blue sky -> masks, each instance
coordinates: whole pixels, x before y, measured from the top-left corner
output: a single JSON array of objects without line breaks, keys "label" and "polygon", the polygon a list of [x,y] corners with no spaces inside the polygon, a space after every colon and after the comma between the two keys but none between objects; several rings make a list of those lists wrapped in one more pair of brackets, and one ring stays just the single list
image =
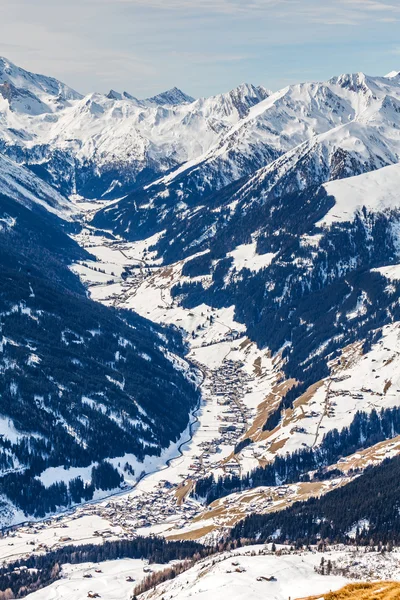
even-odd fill
[{"label": "blue sky", "polygon": [[139,97],[153,94],[176,85],[194,96],[209,95],[230,89],[243,82],[262,84],[274,91],[290,83],[308,80],[323,80],[339,73],[357,71],[382,75],[391,70],[400,70],[400,0],[217,0],[0,0],[0,54],[27,69],[55,76],[84,93],[92,91],[125,90]]}]

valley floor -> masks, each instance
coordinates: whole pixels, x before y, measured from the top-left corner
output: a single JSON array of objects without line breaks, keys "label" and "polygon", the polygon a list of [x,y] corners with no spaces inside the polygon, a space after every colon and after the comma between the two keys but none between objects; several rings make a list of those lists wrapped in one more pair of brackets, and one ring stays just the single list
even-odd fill
[{"label": "valley floor", "polygon": [[[336,426],[339,420],[347,424],[356,406],[374,408],[394,405],[398,386],[396,367],[400,351],[398,327],[389,327],[373,359],[368,359],[363,370],[367,373],[380,366],[388,371],[380,380],[370,375],[367,389],[362,392],[353,369],[362,359],[359,346],[347,348],[332,378],[322,382],[297,402],[280,431],[263,432],[262,427],[271,411],[278,405],[285,392],[294,382],[282,380],[280,369],[281,354],[272,357],[266,350],[261,350],[245,336],[244,326],[234,321],[234,306],[220,310],[204,305],[189,310],[180,307],[171,295],[171,288],[181,277],[183,262],[166,267],[159,265],[150,248],[155,239],[129,244],[102,234],[87,226],[75,239],[98,259],[74,264],[71,268],[81,276],[93,298],[108,305],[130,309],[157,323],[173,324],[184,331],[189,345],[189,358],[198,368],[202,399],[180,441],[165,452],[160,459],[146,462],[145,469],[148,474],[137,481],[137,474],[126,481],[130,488],[111,497],[78,507],[67,514],[15,528],[0,540],[0,560],[6,561],[70,544],[95,543],[138,535],[163,535],[169,539],[192,539],[211,542],[247,514],[282,509],[295,500],[321,494],[345,483],[353,476],[347,472],[357,464],[371,464],[397,452],[400,439],[396,438],[341,461],[342,476],[326,481],[255,489],[217,500],[208,509],[189,495],[196,480],[207,475],[243,474],[269,460],[278,452],[284,453],[307,443],[312,446],[323,432]],[[342,574],[320,575],[314,571],[322,559],[319,553],[273,555],[260,546],[251,550],[236,550],[242,571],[236,569],[229,555],[219,562],[204,561],[176,579],[145,595],[146,600],[195,597],[216,600],[235,590],[232,600],[258,600],[262,596],[277,600],[292,599],[340,588],[347,580]],[[62,579],[30,596],[31,600],[79,599],[98,589],[105,600],[130,598],[133,588],[128,576],[138,581],[143,577],[143,562],[123,559],[95,567],[102,570],[90,579],[83,576],[95,568],[89,565],[64,566]],[[356,556],[351,549],[334,550],[325,557],[348,566],[346,577],[400,579],[400,570],[397,551],[384,559],[376,555]],[[240,453],[234,454],[235,444],[250,435],[254,443]],[[276,583],[256,579],[271,575],[277,578]],[[351,571],[354,562],[360,566]]]}]

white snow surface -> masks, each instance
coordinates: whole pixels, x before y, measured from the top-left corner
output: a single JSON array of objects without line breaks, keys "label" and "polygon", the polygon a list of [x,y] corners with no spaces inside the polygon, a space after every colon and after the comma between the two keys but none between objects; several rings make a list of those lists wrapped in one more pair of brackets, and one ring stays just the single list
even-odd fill
[{"label": "white snow surface", "polygon": [[374,269],[372,270],[378,272],[389,280],[398,281],[400,280],[400,264],[396,264],[394,265],[390,265]]},{"label": "white snow surface", "polygon": [[[158,585],[155,591],[150,591],[143,594],[143,600],[161,600],[161,598],[172,598],[176,600],[185,600],[196,597],[200,600],[223,600],[228,597],[232,600],[284,600],[301,598],[311,595],[321,595],[339,589],[352,580],[339,575],[320,575],[314,569],[320,565],[321,559],[349,567],[350,572],[357,577],[361,573],[370,573],[370,579],[384,578],[398,580],[400,576],[397,551],[391,556],[382,557],[377,553],[357,552],[355,549],[335,548],[322,553],[314,552],[288,552],[287,547],[282,555],[271,554],[265,546],[250,546],[201,561],[192,568],[171,581]],[[267,578],[273,576],[275,581],[257,580],[261,577]]]},{"label": "white snow surface", "polygon": [[328,195],[335,196],[335,205],[329,211],[317,224],[328,226],[335,222],[350,221],[354,218],[355,213],[365,207],[368,211],[379,212],[389,209],[400,209],[400,164],[395,164],[357,176],[330,182],[323,186]]},{"label": "white snow surface", "polygon": [[227,257],[231,257],[234,259],[233,266],[238,272],[244,268],[245,268],[255,272],[269,266],[275,255],[275,253],[257,254],[256,249],[256,243],[255,241],[250,244],[243,244],[239,246],[234,250],[228,253]]},{"label": "white snow surface", "polygon": [[[312,595],[324,594],[337,589],[359,578],[400,580],[397,549],[388,554],[358,551],[354,548],[334,547],[322,553],[313,550],[306,552],[289,552],[287,547],[277,547],[283,555],[273,554],[267,546],[255,545],[230,552],[226,552],[201,561],[175,579],[158,585],[155,589],[143,594],[143,600],[177,599],[224,600],[228,596],[233,600],[287,600]],[[102,600],[128,600],[132,597],[133,587],[146,576],[145,568],[156,572],[170,565],[150,564],[138,559],[122,559],[102,562],[62,566],[62,578],[47,587],[27,596],[28,600],[83,600],[90,591],[100,593]],[[320,575],[314,569],[320,565],[321,558],[349,571],[349,578],[339,575]],[[275,581],[257,581],[257,577],[275,577]],[[128,577],[135,581],[127,581]]]},{"label": "white snow surface", "polygon": [[69,201],[53,188],[26,168],[17,164],[5,156],[0,153],[0,192],[29,208],[36,204],[57,215],[64,219],[70,220],[73,208]]},{"label": "white snow surface", "polygon": [[[196,597],[200,600],[223,600],[228,597],[232,600],[260,600],[264,598],[271,600],[284,600],[300,598],[309,595],[322,593],[337,589],[349,582],[342,576],[323,576],[316,573],[314,567],[320,565],[321,555],[314,553],[291,554],[278,556],[272,554],[258,555],[258,551],[264,551],[261,545],[246,548],[214,558],[204,560],[172,581],[157,586],[155,593],[151,591],[143,594],[143,600],[159,600],[163,598],[172,598],[176,600],[185,600]],[[276,581],[258,581],[257,578],[275,576]],[[251,551],[256,554],[251,557]]]},{"label": "white snow surface", "polygon": [[[142,580],[146,575],[143,569],[147,567],[147,561],[136,559],[120,559],[122,560],[106,561],[98,563],[84,563],[76,565],[64,565],[62,569],[62,578],[51,585],[27,596],[28,600],[80,600],[88,597],[88,592],[99,593],[102,600],[131,600],[134,586]],[[152,564],[150,568],[154,571],[166,568],[166,565]],[[91,578],[84,577],[90,574]],[[128,577],[133,581],[127,581]]]}]

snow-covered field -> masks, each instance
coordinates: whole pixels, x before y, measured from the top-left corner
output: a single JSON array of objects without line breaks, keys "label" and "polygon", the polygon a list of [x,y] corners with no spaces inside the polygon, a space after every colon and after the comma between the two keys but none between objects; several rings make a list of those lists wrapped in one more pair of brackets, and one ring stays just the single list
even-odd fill
[{"label": "snow-covered field", "polygon": [[[123,559],[96,563],[86,563],[75,565],[65,565],[62,570],[62,578],[51,585],[27,596],[28,600],[82,600],[87,598],[89,593],[97,594],[104,600],[131,600],[134,587],[139,582],[147,575],[142,569],[147,568],[147,561],[136,559]],[[150,568],[154,571],[166,566],[152,564]]]},{"label": "snow-covered field", "polygon": [[[160,584],[155,588],[143,594],[141,600],[185,600],[191,598],[202,600],[224,600],[228,594],[232,600],[259,600],[264,597],[270,600],[294,600],[313,594],[321,594],[338,589],[351,581],[364,580],[400,580],[399,549],[394,549],[391,553],[367,552],[347,547],[334,547],[318,553],[315,548],[309,551],[290,551],[288,547],[278,547],[277,552],[271,552],[271,546],[256,545],[222,553],[200,561],[176,578]],[[60,579],[49,586],[27,596],[28,600],[85,600],[89,592],[98,593],[103,600],[131,600],[135,586],[144,579],[149,569],[156,571],[164,569],[170,565],[150,564],[146,561],[133,559],[122,559],[102,562],[63,566]],[[321,559],[325,564],[325,574],[320,574]],[[330,561],[329,572],[327,566]]]},{"label": "snow-covered field", "polygon": [[192,568],[171,581],[161,584],[157,588],[144,594],[142,600],[159,600],[163,599],[186,600],[190,598],[201,600],[221,600],[228,597],[232,600],[259,600],[263,598],[270,600],[293,600],[314,594],[321,594],[338,589],[350,581],[342,575],[330,574],[323,575],[316,572],[323,558],[326,564],[331,561],[333,565],[337,564],[350,573],[350,580],[362,579],[400,579],[398,552],[384,556],[374,553],[367,554],[347,549],[336,549],[322,553],[316,552],[289,552],[286,548],[281,555],[270,553],[268,549],[261,546],[252,546],[200,561]]},{"label": "snow-covered field", "polygon": [[352,220],[357,210],[361,210],[364,205],[368,211],[378,212],[387,209],[396,208],[399,206],[400,194],[399,190],[400,182],[400,164],[396,164],[357,176],[330,182],[323,186],[328,194],[334,196],[335,200],[335,204],[330,210],[317,224],[328,226],[337,221],[348,221]]}]

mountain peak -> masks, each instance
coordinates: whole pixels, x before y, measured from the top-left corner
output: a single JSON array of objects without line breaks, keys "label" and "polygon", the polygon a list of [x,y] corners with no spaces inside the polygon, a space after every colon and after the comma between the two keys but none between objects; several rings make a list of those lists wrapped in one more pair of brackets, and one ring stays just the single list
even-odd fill
[{"label": "mountain peak", "polygon": [[54,78],[43,75],[30,72],[16,65],[4,57],[0,57],[0,83],[4,84],[6,83],[11,85],[18,89],[27,91],[35,95],[39,101],[47,101],[49,96],[58,102],[80,99],[83,96],[65,84]]},{"label": "mountain peak", "polygon": [[10,66],[14,66],[9,60],[4,57],[0,56],[0,73],[4,70],[9,69],[12,67]]},{"label": "mountain peak", "polygon": [[253,84],[243,83],[232,89],[229,93],[232,96],[240,97],[255,98],[259,101],[263,100],[272,94],[271,91],[262,86],[256,86]]},{"label": "mountain peak", "polygon": [[384,76],[386,78],[392,79],[396,78],[400,76],[400,71],[396,71],[394,70]]},{"label": "mountain peak", "polygon": [[329,84],[338,85],[344,89],[347,89],[354,92],[365,91],[369,89],[368,80],[369,78],[362,72],[358,72],[354,73],[346,73],[333,78],[329,80]]},{"label": "mountain peak", "polygon": [[111,89],[106,96],[108,99],[115,100],[131,100],[137,102],[138,102],[137,98],[125,91],[121,93],[112,89]]},{"label": "mountain peak", "polygon": [[117,100],[121,100],[123,96],[122,95],[122,94],[112,89],[111,89],[107,95],[105,96],[109,99]]},{"label": "mountain peak", "polygon": [[185,104],[193,102],[194,98],[188,95],[178,88],[174,86],[173,88],[152,97],[146,99],[146,101],[152,103],[160,105],[174,105]]},{"label": "mountain peak", "polygon": [[247,115],[250,108],[255,105],[264,100],[272,93],[262,86],[254,86],[253,84],[243,83],[227,93],[237,110],[241,118]]}]

